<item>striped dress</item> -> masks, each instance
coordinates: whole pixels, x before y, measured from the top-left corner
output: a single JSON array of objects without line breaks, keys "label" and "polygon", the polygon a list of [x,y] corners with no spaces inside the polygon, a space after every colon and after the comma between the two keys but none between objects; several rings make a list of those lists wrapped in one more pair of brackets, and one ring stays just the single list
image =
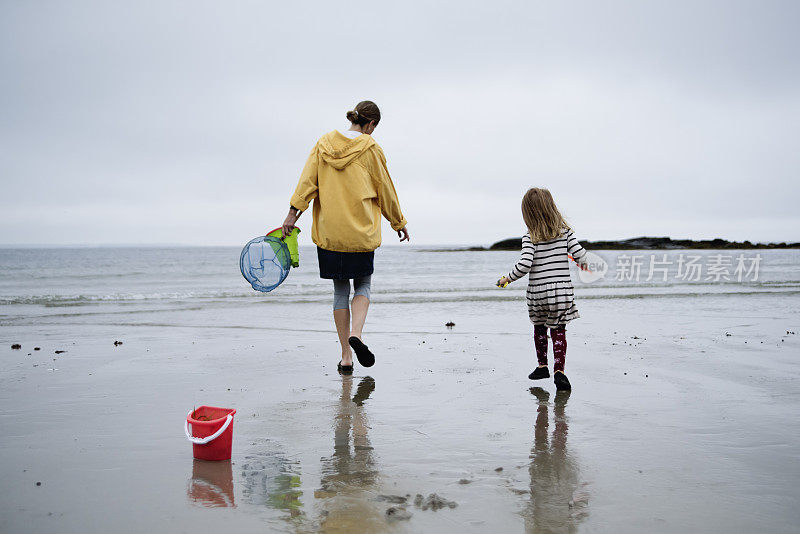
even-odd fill
[{"label": "striped dress", "polygon": [[529,282],[526,295],[530,319],[534,325],[544,325],[550,328],[557,328],[580,316],[574,302],[574,290],[569,271],[569,254],[580,264],[587,253],[574,236],[571,229],[565,228],[560,236],[552,240],[533,243],[528,232],[523,236],[521,257],[507,277],[512,282],[522,278],[525,274],[529,274]]}]

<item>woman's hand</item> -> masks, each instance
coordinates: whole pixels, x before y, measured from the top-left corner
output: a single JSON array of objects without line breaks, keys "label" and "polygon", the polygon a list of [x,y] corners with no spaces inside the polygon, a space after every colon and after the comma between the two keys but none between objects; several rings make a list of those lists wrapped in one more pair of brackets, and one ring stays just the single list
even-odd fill
[{"label": "woman's hand", "polygon": [[406,241],[410,241],[410,236],[406,226],[404,227],[398,231],[398,237],[400,237],[400,242]]},{"label": "woman's hand", "polygon": [[496,285],[501,288],[504,288],[509,285],[510,281],[507,277],[504,276],[496,282]]},{"label": "woman's hand", "polygon": [[282,227],[282,237],[284,238],[290,235],[293,230],[301,212],[298,211],[294,208],[290,208],[285,220],[284,221]]}]

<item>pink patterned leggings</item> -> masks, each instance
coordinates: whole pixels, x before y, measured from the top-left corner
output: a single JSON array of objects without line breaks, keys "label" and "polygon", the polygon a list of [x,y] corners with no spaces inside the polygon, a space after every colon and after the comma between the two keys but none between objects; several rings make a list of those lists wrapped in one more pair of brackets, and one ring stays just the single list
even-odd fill
[{"label": "pink patterned leggings", "polygon": [[[554,371],[564,371],[567,346],[566,339],[566,331],[564,326],[550,330],[550,336],[553,342],[554,364]],[[547,327],[543,325],[534,325],[534,342],[539,366],[544,366],[548,365],[547,356],[548,343],[547,336]]]}]

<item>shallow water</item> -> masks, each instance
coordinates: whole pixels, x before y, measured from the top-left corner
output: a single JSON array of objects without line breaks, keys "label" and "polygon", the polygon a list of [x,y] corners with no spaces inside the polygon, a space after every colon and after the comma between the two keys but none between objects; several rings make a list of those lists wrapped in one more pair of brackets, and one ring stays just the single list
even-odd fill
[{"label": "shallow water", "polygon": [[[391,249],[378,252],[374,300],[364,338],[378,354],[378,365],[343,378],[335,372],[338,349],[330,317],[330,288],[314,274],[313,250],[302,250],[302,267],[271,295],[254,294],[237,273],[236,249],[187,249],[179,262],[163,249],[0,250],[0,348],[5,364],[0,371],[0,532],[114,532],[228,530],[239,532],[556,532],[795,531],[798,520],[800,371],[797,332],[800,325],[800,254],[795,251],[762,251],[761,282],[640,284],[614,280],[576,287],[582,318],[569,327],[567,369],[574,388],[570,396],[555,393],[552,382],[526,380],[534,361],[521,285],[505,292],[490,285],[516,259],[513,253],[444,253]],[[187,410],[202,404],[236,407],[233,461],[210,464],[193,460],[181,426]],[[414,505],[415,496],[435,493],[458,506],[434,511]],[[408,520],[386,516],[390,507],[412,513]]]},{"label": "shallow water", "polygon": [[[210,305],[246,301],[275,303],[312,302],[330,298],[330,282],[319,278],[315,248],[301,247],[301,264],[277,290],[267,294],[253,291],[238,272],[239,249],[226,247],[110,248],[0,249],[0,305],[78,306],[84,304],[116,303],[131,305],[148,303],[173,304],[188,303]],[[582,298],[628,298],[646,295],[702,295],[710,293],[757,294],[776,291],[800,293],[800,250],[747,250],[731,251],[675,250],[671,251],[598,251],[610,267],[606,277],[594,283],[582,283],[573,264],[573,280]],[[451,302],[517,299],[523,288],[519,282],[504,292],[498,292],[492,283],[510,269],[519,254],[512,252],[439,252],[424,248],[386,247],[376,252],[375,299],[381,302]],[[739,255],[748,269],[756,256],[760,257],[758,272],[736,273]],[[679,261],[686,263],[693,257],[700,273],[683,268],[679,277]],[[720,268],[720,279],[708,268],[720,261],[728,264]]]}]

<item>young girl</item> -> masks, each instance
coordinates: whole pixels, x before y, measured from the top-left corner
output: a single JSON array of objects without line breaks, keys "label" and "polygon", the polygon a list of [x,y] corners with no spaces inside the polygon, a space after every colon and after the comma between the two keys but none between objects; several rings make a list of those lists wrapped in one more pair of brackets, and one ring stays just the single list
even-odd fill
[{"label": "young girl", "polygon": [[564,372],[566,349],[565,324],[580,316],[574,302],[574,291],[569,270],[569,254],[583,268],[586,252],[578,242],[557,208],[548,189],[530,188],[522,199],[522,215],[529,232],[522,237],[522,252],[519,260],[509,274],[499,280],[497,285],[503,287],[529,273],[529,282],[526,296],[530,319],[534,326],[534,342],[539,366],[528,376],[533,380],[550,377],[547,365],[547,328],[553,342],[554,364],[554,380],[557,390],[570,390],[571,386]]}]

